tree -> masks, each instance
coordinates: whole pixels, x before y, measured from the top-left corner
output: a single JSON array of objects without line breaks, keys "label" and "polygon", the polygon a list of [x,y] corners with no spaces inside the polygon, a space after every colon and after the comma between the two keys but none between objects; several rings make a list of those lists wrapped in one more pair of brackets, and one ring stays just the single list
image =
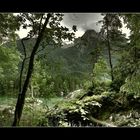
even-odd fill
[{"label": "tree", "polygon": [[1,84],[0,88],[0,90],[1,88],[0,93],[4,95],[5,94],[9,94],[7,93],[11,92],[13,93],[14,87],[14,85],[16,78],[15,78],[18,74],[18,65],[20,61],[20,54],[17,50],[15,45],[16,44],[12,42],[11,44],[10,42],[10,47],[7,47],[6,44],[1,45],[0,48],[0,61],[1,59],[0,64],[0,86]]},{"label": "tree", "polygon": [[[121,89],[121,91],[124,91],[130,94],[131,93],[138,95],[139,93],[139,86],[140,84],[138,78],[139,80],[139,72],[140,62],[139,64],[140,56],[139,58],[140,52],[140,32],[139,24],[140,26],[140,15],[138,14],[120,14],[120,18],[121,16],[123,19],[123,21],[126,26],[130,31],[130,35],[128,40],[126,44],[123,48],[120,54],[120,58],[117,65],[114,67],[114,71],[115,77],[114,81],[112,85],[113,89],[115,89],[118,93]],[[121,42],[123,41],[121,40],[120,40]]]},{"label": "tree", "polygon": [[100,31],[100,34],[101,32],[103,38],[104,38],[108,48],[108,55],[111,72],[111,74],[112,82],[114,80],[113,67],[111,52],[111,40],[112,42],[115,38],[116,39],[117,36],[120,35],[120,31],[119,30],[122,26],[122,24],[118,14],[114,14],[106,13],[108,14],[101,14],[105,16],[104,17],[103,20],[99,21],[99,23],[102,23],[102,27]]},{"label": "tree", "polygon": [[62,21],[63,17],[62,19],[63,14],[58,14],[48,13],[47,15],[45,14],[28,14],[24,13],[26,14],[21,14],[20,16],[24,22],[25,21],[27,20],[30,22],[27,26],[27,24],[23,24],[23,28],[32,27],[32,30],[29,32],[28,37],[36,37],[36,41],[35,44],[32,49],[31,54],[29,58],[29,62],[26,76],[25,80],[21,89],[21,92],[19,93],[15,111],[14,121],[12,125],[15,126],[19,125],[20,120],[22,113],[23,108],[26,94],[28,86],[30,81],[34,66],[34,62],[35,56],[38,50],[41,43],[41,41],[47,43],[47,44],[50,43],[61,45],[62,43],[62,38],[72,40],[74,36],[74,32],[70,33],[68,28],[64,27],[60,25],[60,21]]},{"label": "tree", "polygon": [[139,73],[140,67],[140,62],[139,64],[140,56],[139,58],[140,54],[140,14],[123,14],[121,15],[123,18],[127,28],[130,30],[129,43],[129,47],[125,53],[126,54],[124,58],[121,59],[123,66],[122,64],[123,71],[122,71],[124,78],[125,76],[124,83],[121,87],[121,91],[124,91],[130,94],[131,93],[133,93],[135,95],[139,95],[140,85],[139,79],[140,75]]},{"label": "tree", "polygon": [[98,82],[104,82],[108,79],[109,79],[110,76],[108,74],[108,67],[106,62],[104,58],[102,57],[100,57],[97,62],[96,64],[95,62],[95,68],[94,66],[93,72],[95,76],[94,75],[94,80]]},{"label": "tree", "polygon": [[[18,19],[12,14],[1,13],[0,16],[0,51],[0,60],[1,58],[0,67],[0,74],[1,72],[0,80],[1,90],[3,86],[4,91],[3,89],[2,93],[7,92],[11,89],[10,87],[10,83],[13,83],[15,79],[15,75],[17,75],[18,69],[17,64],[19,63],[20,57],[19,53],[16,49],[16,39],[18,39],[18,35],[16,33],[17,29],[18,31],[20,27],[20,20]],[[10,42],[11,40],[11,44]]]},{"label": "tree", "polygon": [[7,13],[9,14],[3,13],[5,14],[1,13],[0,16],[0,22],[1,20],[0,25],[0,42],[1,44],[10,40],[13,41],[15,41],[18,37],[18,36],[15,32],[20,29],[20,22],[19,17],[18,19],[15,15],[11,14]]},{"label": "tree", "polygon": [[140,51],[140,46],[139,48],[140,44],[140,30],[139,25],[140,27],[140,20],[139,22],[140,18],[140,14],[124,14],[123,16],[122,14],[124,21],[124,22],[126,25],[126,26],[130,31],[130,35],[129,40],[130,38],[131,52],[132,54],[135,62],[137,62],[137,59],[139,55]]}]

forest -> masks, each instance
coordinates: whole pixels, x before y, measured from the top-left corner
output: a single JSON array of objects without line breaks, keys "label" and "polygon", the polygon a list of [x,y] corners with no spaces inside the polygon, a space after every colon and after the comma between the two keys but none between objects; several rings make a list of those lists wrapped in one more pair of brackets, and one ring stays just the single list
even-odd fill
[{"label": "forest", "polygon": [[[76,24],[71,27],[62,24],[64,19],[65,13],[0,13],[0,97],[0,127],[20,127],[24,126],[33,127],[115,127],[140,127],[140,41],[140,13],[101,13],[102,19],[96,22],[101,26],[99,32],[93,29],[87,29],[82,36],[76,38],[76,34],[79,28]],[[17,32],[22,29],[26,30],[27,34],[26,36],[21,38]],[[128,36],[123,32],[122,27],[125,26],[130,32]]]}]

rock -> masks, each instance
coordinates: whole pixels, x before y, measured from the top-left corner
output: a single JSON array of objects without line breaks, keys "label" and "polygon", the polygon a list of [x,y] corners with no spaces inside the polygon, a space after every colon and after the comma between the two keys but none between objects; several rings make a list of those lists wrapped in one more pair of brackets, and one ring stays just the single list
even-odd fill
[{"label": "rock", "polygon": [[39,105],[42,103],[43,103],[43,101],[39,99],[35,98],[26,98],[26,103]]},{"label": "rock", "polygon": [[15,111],[14,107],[5,105],[0,105],[0,113],[1,111],[3,115],[4,114],[13,115],[14,113],[14,109]]},{"label": "rock", "polygon": [[83,94],[84,90],[83,89],[80,89],[76,90],[72,92],[71,92],[64,98],[68,99],[72,99],[78,97],[78,96]]}]

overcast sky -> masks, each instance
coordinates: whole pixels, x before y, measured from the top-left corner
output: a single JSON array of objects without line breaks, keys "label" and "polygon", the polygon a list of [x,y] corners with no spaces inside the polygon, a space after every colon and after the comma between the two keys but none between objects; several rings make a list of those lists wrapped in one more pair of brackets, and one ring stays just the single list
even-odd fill
[{"label": "overcast sky", "polygon": [[82,36],[86,30],[91,29],[95,29],[93,30],[99,31],[101,24],[100,27],[98,24],[97,26],[97,21],[101,20],[102,18],[101,14],[99,13],[65,13],[65,14],[64,18],[63,23],[69,27],[72,27],[73,25],[77,25],[77,28],[78,30],[76,34],[77,37]]},{"label": "overcast sky", "polygon": [[[101,14],[99,13],[64,13],[64,18],[62,22],[62,24],[70,28],[74,25],[78,25],[77,26],[78,31],[76,33],[76,37],[78,37],[82,36],[87,29],[93,29],[97,31],[97,33],[100,29],[101,25],[98,24],[97,26],[97,21],[101,20],[102,18]],[[19,36],[22,38],[26,36],[27,32],[27,30],[23,30],[25,29],[21,30],[19,33]],[[124,27],[123,27],[122,31],[128,35],[129,35],[129,30]]]}]

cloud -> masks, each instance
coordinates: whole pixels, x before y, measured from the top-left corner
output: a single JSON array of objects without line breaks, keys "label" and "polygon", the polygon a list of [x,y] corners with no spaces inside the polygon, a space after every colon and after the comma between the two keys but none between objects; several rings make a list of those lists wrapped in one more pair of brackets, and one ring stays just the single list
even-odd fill
[{"label": "cloud", "polygon": [[[101,20],[102,20],[103,16],[102,18],[101,13],[64,13],[64,18],[62,22],[62,25],[64,25],[70,28],[71,30],[73,25],[77,25],[78,32],[77,30],[76,35],[76,37],[78,37],[82,36],[85,32],[86,30],[93,29],[98,32],[100,30],[101,24],[98,24],[97,26],[97,22]],[[21,38],[25,37],[27,35],[27,31],[28,31],[30,30],[20,29],[22,30],[18,31],[17,32]],[[127,38],[129,35],[129,30],[125,28],[125,26],[124,24],[122,30],[125,34],[126,32]]]},{"label": "cloud", "polygon": [[[76,37],[82,36],[86,30],[93,29],[98,32],[99,32],[100,28],[101,28],[101,24],[97,24],[98,21],[102,20],[103,16],[102,17],[101,13],[64,13],[64,17],[63,24],[70,28],[74,25],[78,25],[77,26],[78,31],[76,33]],[[125,33],[126,33],[126,37],[128,37],[130,34],[130,30],[126,28],[124,24],[123,25],[122,32]]]},{"label": "cloud", "polygon": [[81,34],[83,34],[86,30],[91,29],[95,29],[93,30],[99,31],[100,27],[101,26],[97,25],[97,22],[102,19],[102,17],[100,13],[64,13],[64,17],[63,24],[66,25],[66,26],[71,28],[73,25],[77,25],[77,28],[78,30],[76,34],[77,36],[81,36]]}]

